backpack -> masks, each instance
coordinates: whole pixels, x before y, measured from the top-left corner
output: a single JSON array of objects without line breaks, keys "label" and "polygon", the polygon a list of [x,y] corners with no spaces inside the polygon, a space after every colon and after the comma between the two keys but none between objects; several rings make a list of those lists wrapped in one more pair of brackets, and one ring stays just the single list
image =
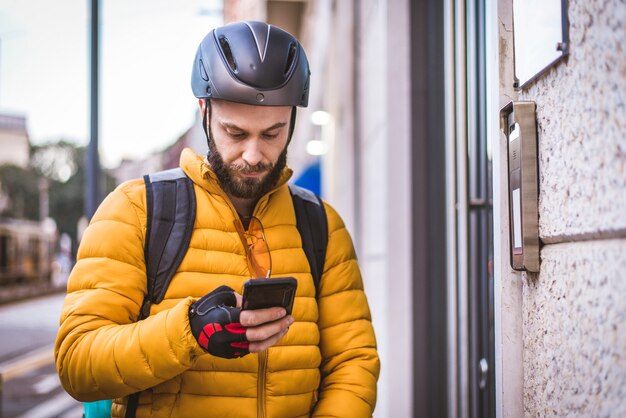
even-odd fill
[{"label": "backpack", "polygon": [[[141,308],[139,320],[144,319],[149,315],[150,305],[161,303],[171,281],[184,257],[190,241],[196,215],[196,200],[193,183],[180,167],[143,176],[146,189],[147,213],[147,227],[144,251],[148,282],[147,293]],[[293,185],[289,185],[295,212],[297,228],[301,236],[303,249],[308,260],[313,278],[317,295],[324,265],[328,236],[328,227],[326,213],[321,199],[309,190]],[[139,393],[135,393],[129,396],[125,418],[135,417]],[[105,415],[92,415],[87,412],[93,405],[107,402],[109,417],[111,400],[85,403],[85,418],[99,418]]]}]

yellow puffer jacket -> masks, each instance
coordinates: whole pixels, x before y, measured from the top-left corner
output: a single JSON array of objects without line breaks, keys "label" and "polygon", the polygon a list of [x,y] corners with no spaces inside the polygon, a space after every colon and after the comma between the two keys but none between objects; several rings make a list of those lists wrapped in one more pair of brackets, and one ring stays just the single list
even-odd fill
[{"label": "yellow puffer jacket", "polygon": [[350,236],[337,213],[326,204],[329,227],[327,254],[317,302],[307,257],[302,249],[287,181],[292,172],[286,168],[279,186],[258,201],[254,214],[263,224],[272,259],[272,277],[293,276],[299,281],[293,312],[295,322],[283,340],[265,352],[230,360],[215,357],[204,352],[191,334],[187,313],[191,303],[221,285],[228,285],[241,294],[245,280],[250,278],[244,249],[233,223],[237,215],[210,168],[189,149],[181,155],[181,167],[193,181],[197,198],[197,215],[189,248],[161,304],[153,305],[148,319],[136,322],[146,290],[146,279],[143,246],[146,229],[146,199],[143,181],[137,180],[124,183],[108,196],[96,212],[82,239],[76,265],[71,274],[55,348],[57,370],[66,391],[80,401],[114,399],[112,416],[124,417],[126,396],[142,390],[136,417],[370,417],[374,411],[379,364],[369,309]]}]

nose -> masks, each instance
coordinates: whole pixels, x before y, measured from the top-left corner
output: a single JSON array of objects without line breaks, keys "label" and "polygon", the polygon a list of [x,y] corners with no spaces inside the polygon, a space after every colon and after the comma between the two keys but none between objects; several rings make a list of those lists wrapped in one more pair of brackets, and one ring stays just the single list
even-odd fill
[{"label": "nose", "polygon": [[263,157],[261,150],[260,144],[260,140],[256,138],[252,138],[247,141],[242,157],[244,161],[251,166],[256,166],[262,161]]}]

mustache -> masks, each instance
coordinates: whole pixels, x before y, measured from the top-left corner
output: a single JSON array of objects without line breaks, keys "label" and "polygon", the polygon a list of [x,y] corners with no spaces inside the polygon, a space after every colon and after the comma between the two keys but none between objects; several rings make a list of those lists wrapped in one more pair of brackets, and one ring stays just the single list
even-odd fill
[{"label": "mustache", "polygon": [[266,164],[264,163],[260,163],[254,166],[247,164],[233,164],[229,167],[231,170],[239,172],[243,174],[249,174],[260,173],[264,172],[269,171],[275,166],[270,163]]}]

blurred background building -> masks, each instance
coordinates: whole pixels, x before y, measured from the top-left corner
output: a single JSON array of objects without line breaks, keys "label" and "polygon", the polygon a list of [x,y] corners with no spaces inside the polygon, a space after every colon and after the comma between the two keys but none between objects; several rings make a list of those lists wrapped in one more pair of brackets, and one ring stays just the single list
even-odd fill
[{"label": "blurred background building", "polygon": [[26,118],[23,116],[4,114],[0,114],[0,165],[10,163],[22,167],[27,167],[29,162],[30,146],[28,134],[26,128]]},{"label": "blurred background building", "polygon": [[[619,0],[600,2],[565,1],[467,0],[417,1],[401,0],[223,0],[223,22],[245,19],[269,21],[298,36],[307,51],[312,71],[309,108],[300,109],[288,160],[297,181],[319,192],[343,217],[355,243],[373,316],[382,363],[376,417],[626,416],[626,221],[626,53],[626,4]],[[512,270],[511,238],[508,131],[501,129],[501,110],[511,101],[534,102],[537,137],[525,140],[536,144],[539,266],[536,272]],[[184,146],[207,152],[198,114],[193,124],[169,145],[140,159],[126,159],[109,172],[116,183],[175,165]],[[29,147],[24,118],[0,115],[0,161],[29,167]],[[532,43],[533,34],[540,40],[539,48]],[[547,59],[540,54],[543,47],[550,52]]]}]

